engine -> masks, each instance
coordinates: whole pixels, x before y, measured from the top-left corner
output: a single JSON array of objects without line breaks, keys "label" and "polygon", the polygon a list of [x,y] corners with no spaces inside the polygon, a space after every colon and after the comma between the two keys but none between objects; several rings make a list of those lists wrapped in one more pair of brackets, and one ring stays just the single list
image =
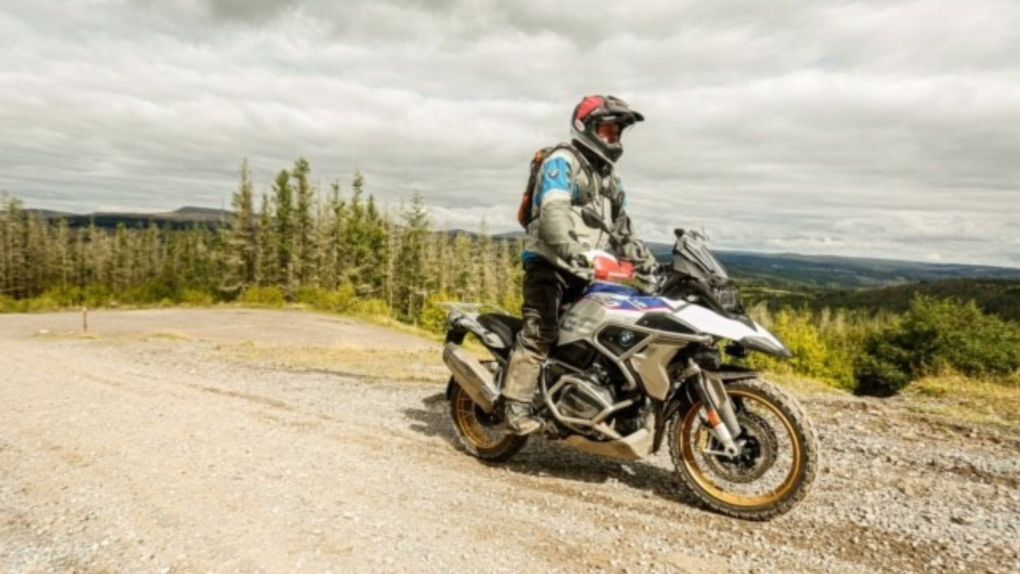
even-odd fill
[{"label": "engine", "polygon": [[559,378],[554,385],[554,387],[562,385],[553,397],[561,416],[584,420],[591,420],[604,410],[616,402],[611,388],[603,385],[596,377],[587,374],[581,375],[567,374]]},{"label": "engine", "polygon": [[[644,403],[635,393],[626,391],[620,375],[612,366],[596,359],[583,373],[560,364],[555,364],[546,371],[547,379],[543,379],[543,392],[547,392],[553,407],[553,415],[560,424],[574,432],[596,440],[606,439],[607,431],[625,436],[642,426],[645,414]],[[593,419],[610,408],[614,408],[612,414],[605,419],[597,422]]]}]

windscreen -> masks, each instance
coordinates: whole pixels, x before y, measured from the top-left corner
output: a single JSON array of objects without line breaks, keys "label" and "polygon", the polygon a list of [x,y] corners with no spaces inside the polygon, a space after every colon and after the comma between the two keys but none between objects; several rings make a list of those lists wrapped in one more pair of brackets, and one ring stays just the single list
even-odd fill
[{"label": "windscreen", "polygon": [[712,254],[707,247],[707,237],[703,234],[696,231],[677,229],[676,233],[677,239],[674,247],[673,258],[674,269],[679,272],[705,281],[716,286],[729,280],[728,275],[724,268]]}]

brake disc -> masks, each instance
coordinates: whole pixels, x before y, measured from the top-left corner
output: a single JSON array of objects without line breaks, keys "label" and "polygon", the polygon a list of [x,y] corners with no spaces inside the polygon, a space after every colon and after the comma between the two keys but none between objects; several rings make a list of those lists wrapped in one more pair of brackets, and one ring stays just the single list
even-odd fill
[{"label": "brake disc", "polygon": [[[774,464],[778,447],[778,440],[768,421],[758,414],[745,410],[736,415],[743,432],[736,442],[743,442],[741,453],[732,458],[721,455],[706,455],[704,459],[707,467],[722,479],[735,483],[749,483],[763,476]],[[716,443],[714,437],[711,442]]]}]

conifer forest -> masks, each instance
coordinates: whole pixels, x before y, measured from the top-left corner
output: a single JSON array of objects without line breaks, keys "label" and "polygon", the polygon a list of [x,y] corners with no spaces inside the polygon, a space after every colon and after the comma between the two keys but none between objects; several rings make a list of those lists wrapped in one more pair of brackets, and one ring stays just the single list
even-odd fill
[{"label": "conifer forest", "polygon": [[239,182],[232,199],[233,218],[223,226],[194,225],[184,230],[154,224],[134,229],[121,224],[113,231],[92,225],[75,229],[63,218],[48,219],[25,210],[19,199],[4,195],[0,201],[0,308],[15,310],[41,310],[83,305],[204,304],[225,301],[270,305],[297,302],[328,310],[388,315],[413,324],[430,319],[429,308],[442,299],[478,301],[512,309],[519,307],[520,246],[517,242],[491,240],[482,221],[478,234],[434,232],[423,198],[415,194],[394,215],[381,212],[372,194],[365,192],[365,178],[357,172],[348,186],[337,179],[321,190],[313,183],[310,162],[299,158],[290,169],[280,170],[266,193],[257,194],[247,160],[241,165]]},{"label": "conifer forest", "polygon": [[[299,158],[290,169],[280,170],[264,193],[257,193],[248,161],[243,162],[232,198],[232,214],[219,225],[195,223],[186,228],[151,223],[146,226],[71,226],[67,219],[28,211],[16,197],[0,195],[0,312],[44,311],[69,308],[165,305],[209,305],[226,301],[274,308],[293,303],[320,310],[403,322],[441,333],[445,323],[444,301],[482,302],[518,314],[521,306],[521,241],[491,238],[483,220],[476,233],[435,231],[423,198],[416,193],[392,213],[380,209],[359,171],[350,182],[333,181],[323,190],[313,182],[310,162]],[[792,361],[780,362],[756,355],[750,360],[753,367],[805,376],[860,393],[889,396],[926,375],[952,373],[1016,387],[1020,378],[1020,323],[982,311],[972,300],[915,294],[904,312],[890,312],[877,308],[813,308],[770,298],[767,289],[748,289],[751,316],[778,334],[795,353]]]}]

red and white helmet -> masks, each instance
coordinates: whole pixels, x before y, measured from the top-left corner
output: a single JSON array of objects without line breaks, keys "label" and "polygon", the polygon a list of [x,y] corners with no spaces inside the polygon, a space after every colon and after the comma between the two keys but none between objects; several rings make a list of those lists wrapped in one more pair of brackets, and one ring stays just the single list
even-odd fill
[{"label": "red and white helmet", "polygon": [[[614,163],[622,156],[623,148],[619,137],[627,126],[645,120],[642,114],[632,109],[622,100],[614,96],[591,95],[584,97],[574,110],[571,120],[572,138],[578,143],[591,151],[609,163]],[[615,140],[599,133],[599,124],[615,123],[620,127]]]}]

